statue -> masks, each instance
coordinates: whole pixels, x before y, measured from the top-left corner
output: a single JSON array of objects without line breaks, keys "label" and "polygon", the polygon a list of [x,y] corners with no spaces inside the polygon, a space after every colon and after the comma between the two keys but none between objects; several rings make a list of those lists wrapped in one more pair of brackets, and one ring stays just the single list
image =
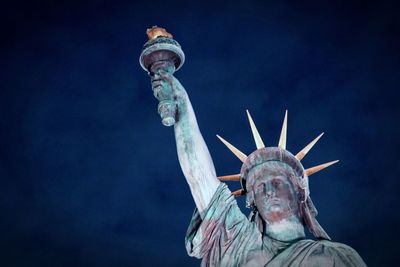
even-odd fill
[{"label": "statue", "polygon": [[[278,147],[265,147],[258,131],[249,112],[247,114],[257,149],[247,156],[220,136],[217,137],[244,163],[239,174],[217,177],[211,156],[200,132],[193,109],[186,91],[179,81],[173,76],[173,72],[183,64],[184,55],[179,49],[169,47],[160,49],[164,56],[149,55],[155,60],[148,60],[148,51],[141,56],[141,65],[150,73],[154,95],[162,102],[166,99],[175,105],[169,105],[164,113],[159,111],[162,118],[167,114],[172,118],[166,125],[174,127],[179,162],[192,194],[196,207],[185,240],[187,252],[191,256],[202,258],[202,266],[365,266],[364,262],[355,250],[346,245],[333,242],[316,219],[317,211],[311,200],[308,183],[309,176],[337,162],[337,160],[306,169],[300,162],[320,138],[321,134],[295,155],[286,150],[287,112],[286,110]],[[150,42],[159,38],[159,42],[171,44],[172,36],[162,28],[154,27],[148,31]],[[250,217],[245,216],[238,207],[235,196],[245,195],[247,205],[251,210]],[[232,193],[223,181],[241,181],[242,189]],[[317,240],[305,239],[304,227],[309,229]]]}]

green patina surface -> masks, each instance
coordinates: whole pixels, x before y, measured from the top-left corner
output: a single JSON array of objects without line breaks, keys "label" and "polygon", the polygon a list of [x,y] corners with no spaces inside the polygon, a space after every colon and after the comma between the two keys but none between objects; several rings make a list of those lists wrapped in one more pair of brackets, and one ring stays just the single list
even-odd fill
[{"label": "green patina surface", "polygon": [[212,199],[210,204],[201,217],[196,209],[193,216],[185,240],[187,250],[190,255],[198,258],[202,258],[202,262],[201,266],[268,266],[328,266],[366,266],[362,259],[355,250],[348,246],[343,244],[324,240],[317,241],[306,239],[299,239],[288,242],[281,242],[262,235],[254,223],[250,222],[247,218],[241,211],[231,193],[225,184],[221,184]]}]

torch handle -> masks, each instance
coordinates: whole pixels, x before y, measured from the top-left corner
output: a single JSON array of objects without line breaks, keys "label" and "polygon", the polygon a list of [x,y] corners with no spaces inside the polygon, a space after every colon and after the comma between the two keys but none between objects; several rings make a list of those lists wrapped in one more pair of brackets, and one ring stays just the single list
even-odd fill
[{"label": "torch handle", "polygon": [[[154,95],[159,101],[158,108],[158,112],[162,120],[162,124],[165,126],[171,126],[175,124],[176,120],[176,113],[177,109],[176,104],[174,97],[172,86],[170,83],[164,83],[164,85],[156,91],[153,87]],[[151,67],[151,75],[158,74],[160,70],[173,74],[175,70],[175,67],[172,61],[160,61],[155,63]]]}]

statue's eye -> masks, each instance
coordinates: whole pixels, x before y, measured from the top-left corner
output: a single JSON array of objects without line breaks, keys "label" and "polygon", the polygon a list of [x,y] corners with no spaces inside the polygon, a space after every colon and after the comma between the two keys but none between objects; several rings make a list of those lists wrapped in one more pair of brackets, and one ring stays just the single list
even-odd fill
[{"label": "statue's eye", "polygon": [[281,187],[282,183],[280,180],[276,179],[272,181],[272,184],[274,188],[278,188]]},{"label": "statue's eye", "polygon": [[255,193],[259,192],[263,192],[265,191],[265,187],[266,187],[265,183],[260,183],[257,185],[256,186],[254,190]]}]

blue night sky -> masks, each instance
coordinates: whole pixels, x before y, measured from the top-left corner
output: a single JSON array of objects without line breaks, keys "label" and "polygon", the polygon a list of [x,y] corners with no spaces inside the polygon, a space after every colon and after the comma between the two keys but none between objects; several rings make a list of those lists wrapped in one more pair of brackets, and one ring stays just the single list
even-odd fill
[{"label": "blue night sky", "polygon": [[[0,226],[0,266],[199,266],[200,261],[186,255],[184,236],[194,208],[194,203],[177,159],[173,129],[163,126],[157,113],[157,101],[152,94],[149,78],[139,65],[138,58],[146,38],[145,29],[155,25],[166,27],[181,45],[186,55],[186,64],[175,74],[189,93],[202,133],[212,155],[218,176],[239,172],[241,164],[214,135],[219,133],[247,154],[255,149],[245,112],[249,108],[267,147],[277,145],[285,109],[289,109],[287,149],[295,154],[322,131],[325,135],[303,161],[305,168],[339,158],[340,163],[310,177],[311,195],[319,213],[318,220],[334,241],[345,243],[355,248],[369,266],[391,266],[400,260],[399,245],[400,208],[399,191],[399,112],[400,56],[398,7],[389,2],[370,3],[342,1],[334,4],[251,1],[214,1],[209,4],[180,1],[115,2],[107,1],[15,1],[1,10],[2,40],[1,44],[0,135]],[[239,184],[229,183],[231,190],[239,189]]]}]

